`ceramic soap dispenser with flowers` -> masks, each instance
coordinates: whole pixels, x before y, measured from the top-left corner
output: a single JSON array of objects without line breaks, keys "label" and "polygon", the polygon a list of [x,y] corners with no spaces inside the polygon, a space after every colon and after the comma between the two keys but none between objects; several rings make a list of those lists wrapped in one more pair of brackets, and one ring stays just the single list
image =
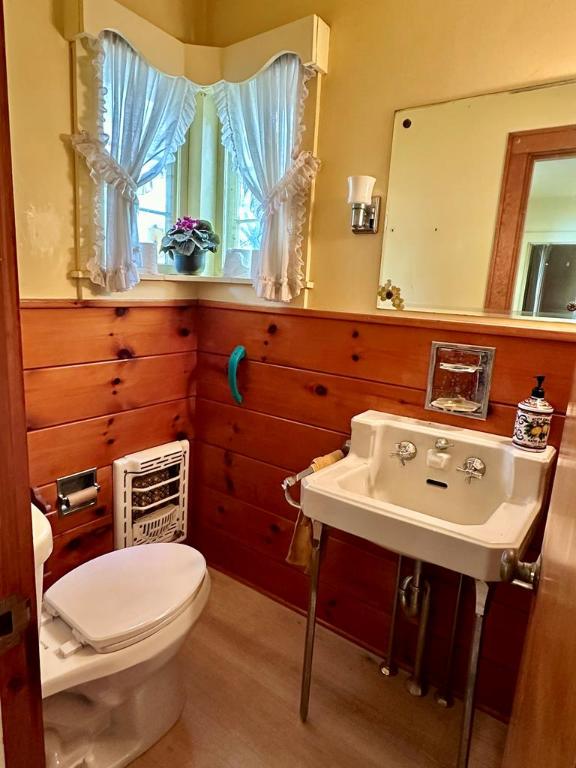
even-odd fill
[{"label": "ceramic soap dispenser with flowers", "polygon": [[536,376],[537,384],[533,389],[530,397],[518,403],[518,408],[512,437],[514,445],[525,450],[542,451],[546,448],[550,431],[551,420],[554,409],[545,398],[545,393],[543,388],[544,376]]}]

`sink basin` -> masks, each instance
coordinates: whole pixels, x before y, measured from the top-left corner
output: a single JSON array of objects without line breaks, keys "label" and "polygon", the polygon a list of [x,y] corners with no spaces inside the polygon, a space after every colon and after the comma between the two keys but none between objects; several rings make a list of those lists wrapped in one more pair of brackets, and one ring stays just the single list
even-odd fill
[{"label": "sink basin", "polygon": [[[542,452],[534,453],[515,448],[509,438],[372,411],[368,411],[352,418],[351,452],[341,461],[303,479],[301,503],[304,514],[313,519],[364,538],[400,554],[436,564],[483,581],[499,581],[502,552],[512,549],[522,555],[541,509],[555,452],[551,446]],[[471,457],[480,459],[486,465],[483,477],[469,477],[459,469]],[[402,464],[398,456],[391,455],[403,440],[416,445],[416,456]],[[449,442],[445,450],[437,450],[435,444],[439,437]]]}]

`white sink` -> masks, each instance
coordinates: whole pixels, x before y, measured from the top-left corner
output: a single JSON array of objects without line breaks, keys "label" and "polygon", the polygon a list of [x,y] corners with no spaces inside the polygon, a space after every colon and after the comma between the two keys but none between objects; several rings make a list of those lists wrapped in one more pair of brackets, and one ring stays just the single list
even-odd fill
[{"label": "white sink", "polygon": [[[445,567],[483,581],[499,581],[502,552],[512,549],[522,555],[542,505],[555,450],[549,446],[544,452],[533,453],[515,448],[510,439],[485,433],[401,417],[375,411],[368,411],[352,418],[351,450],[347,457],[333,465],[303,479],[301,501],[304,514],[313,519],[364,538],[395,552]],[[480,458],[486,467],[484,477],[471,479],[459,470],[468,458]],[[417,455],[403,465],[397,456],[390,455],[401,441],[409,441],[417,447]],[[443,451],[437,451],[435,445],[437,438],[445,438],[450,445]],[[444,468],[429,466],[444,463]]]}]

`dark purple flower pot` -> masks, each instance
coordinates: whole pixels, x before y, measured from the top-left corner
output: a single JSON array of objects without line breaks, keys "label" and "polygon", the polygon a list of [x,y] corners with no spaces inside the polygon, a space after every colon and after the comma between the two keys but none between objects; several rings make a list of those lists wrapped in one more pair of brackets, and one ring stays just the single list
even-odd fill
[{"label": "dark purple flower pot", "polygon": [[206,259],[206,251],[197,249],[196,251],[189,255],[185,255],[174,251],[174,265],[177,273],[188,275],[197,275],[204,271]]}]

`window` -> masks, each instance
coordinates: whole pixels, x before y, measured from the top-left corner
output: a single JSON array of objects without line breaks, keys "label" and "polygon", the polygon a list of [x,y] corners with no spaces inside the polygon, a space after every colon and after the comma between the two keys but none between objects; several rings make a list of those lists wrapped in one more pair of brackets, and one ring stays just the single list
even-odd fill
[{"label": "window", "polygon": [[[155,243],[158,249],[165,231],[170,227],[174,219],[175,197],[175,179],[174,164],[168,166],[163,172],[144,188],[139,189],[138,194],[139,203],[138,218],[138,228],[140,243]],[[159,253],[159,263],[165,263],[164,254]]]},{"label": "window", "polygon": [[[144,188],[139,191],[138,231],[141,243],[155,243],[159,250],[162,236],[178,217],[186,215],[209,220],[222,240],[217,254],[208,254],[204,275],[250,278],[253,254],[260,249],[260,226],[256,202],[233,167],[232,159],[221,143],[221,128],[213,98],[202,92],[197,97],[196,117],[189,131],[186,142],[179,151],[176,161]],[[172,271],[172,262],[170,256],[158,252],[158,262],[162,271]]]}]

